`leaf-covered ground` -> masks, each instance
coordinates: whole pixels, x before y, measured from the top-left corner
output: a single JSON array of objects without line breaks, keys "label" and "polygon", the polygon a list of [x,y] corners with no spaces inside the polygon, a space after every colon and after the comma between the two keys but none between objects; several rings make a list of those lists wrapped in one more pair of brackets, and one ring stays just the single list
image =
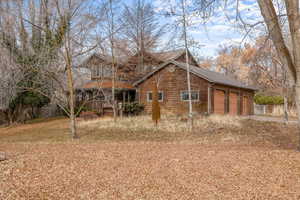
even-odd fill
[{"label": "leaf-covered ground", "polygon": [[177,124],[179,132],[163,122],[160,128],[151,132],[150,125],[145,125],[138,128],[133,125],[129,126],[125,121],[120,122],[127,126],[128,134],[122,125],[117,126],[110,125],[111,120],[79,123],[80,140],[74,141],[68,139],[67,129],[68,125],[66,120],[59,120],[19,126],[11,128],[0,128],[0,152],[6,152],[9,159],[0,163],[0,199],[127,199],[164,199],[294,199],[300,199],[300,153],[295,150],[296,144],[298,139],[296,126],[236,119],[231,121],[223,121],[219,119],[212,119],[203,123],[196,124],[197,129],[192,133],[181,132],[181,122]]}]

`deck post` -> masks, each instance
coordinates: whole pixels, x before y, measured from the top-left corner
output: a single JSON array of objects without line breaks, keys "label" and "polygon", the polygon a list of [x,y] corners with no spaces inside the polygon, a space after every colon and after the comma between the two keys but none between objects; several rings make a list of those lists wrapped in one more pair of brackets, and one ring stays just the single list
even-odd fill
[{"label": "deck post", "polygon": [[123,96],[122,100],[123,106],[125,104],[126,96],[126,95],[125,91],[122,92]]}]

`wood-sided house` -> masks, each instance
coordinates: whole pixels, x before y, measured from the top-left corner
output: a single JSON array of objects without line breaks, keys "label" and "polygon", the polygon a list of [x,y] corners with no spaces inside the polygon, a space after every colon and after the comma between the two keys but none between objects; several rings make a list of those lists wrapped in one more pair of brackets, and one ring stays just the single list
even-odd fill
[{"label": "wood-sided house", "polygon": [[[185,50],[178,50],[169,52],[157,53],[144,53],[142,66],[137,54],[126,59],[122,58],[117,58],[117,75],[118,79],[115,81],[116,91],[116,100],[121,103],[137,101],[145,106],[145,113],[151,113],[152,89],[155,82],[158,85],[160,105],[163,113],[185,114],[188,112],[187,69],[185,62]],[[191,54],[189,52],[189,57],[191,81],[193,112],[198,113],[207,113],[241,115],[249,115],[253,114],[253,100],[255,88],[246,85],[241,82],[226,76],[220,73],[214,72],[200,67]],[[106,95],[98,99],[102,104],[102,112],[111,97],[112,78],[111,63],[111,58],[108,56],[103,56],[94,54],[84,62],[83,66],[91,69],[91,80],[76,90],[81,94],[89,93],[93,95],[100,90],[106,92]]]}]

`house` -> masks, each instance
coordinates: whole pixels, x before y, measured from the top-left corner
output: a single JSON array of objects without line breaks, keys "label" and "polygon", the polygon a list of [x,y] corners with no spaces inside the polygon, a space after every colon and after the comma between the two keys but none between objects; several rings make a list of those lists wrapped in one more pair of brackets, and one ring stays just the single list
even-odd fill
[{"label": "house", "polygon": [[[191,93],[194,112],[201,113],[229,114],[236,115],[248,115],[253,114],[253,99],[255,88],[247,86],[240,82],[231,78],[225,76],[219,73],[210,71],[190,64]],[[133,84],[136,87],[139,94],[139,102],[145,105],[145,112],[151,112],[152,89],[154,82],[158,85],[160,105],[163,111],[167,112],[170,111],[179,114],[183,114],[188,112],[188,102],[187,79],[186,73],[187,68],[185,63],[176,61],[168,61]]]},{"label": "house", "polygon": [[[122,58],[117,58],[116,69],[117,78],[114,82],[116,90],[116,101],[121,103],[137,101],[145,106],[145,113],[151,113],[152,89],[155,82],[158,85],[160,105],[163,113],[187,114],[188,110],[187,71],[187,67],[185,63],[185,50],[177,50],[168,52],[156,53],[151,53],[147,52],[143,53],[142,60],[140,55],[137,54],[126,59]],[[248,115],[253,114],[253,100],[255,88],[246,85],[241,82],[219,73],[208,70],[200,67],[189,51],[189,61],[191,81],[193,112],[197,113],[243,115]],[[110,56],[103,56],[94,54],[84,62],[84,66],[92,70],[91,80],[78,89],[93,96],[100,88],[105,95],[98,100],[108,103],[111,98],[111,90],[113,82],[111,78],[112,72],[111,66],[112,62]]]}]

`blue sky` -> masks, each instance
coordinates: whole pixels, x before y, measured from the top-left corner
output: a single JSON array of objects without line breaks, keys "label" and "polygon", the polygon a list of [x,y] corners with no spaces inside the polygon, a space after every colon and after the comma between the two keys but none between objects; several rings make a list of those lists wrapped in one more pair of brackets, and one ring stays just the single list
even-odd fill
[{"label": "blue sky", "polygon": [[[202,49],[200,50],[200,54],[204,56],[215,56],[220,45],[241,45],[246,42],[249,43],[253,42],[252,38],[248,37],[244,38],[245,34],[245,29],[240,27],[236,20],[236,0],[229,0],[226,8],[222,7],[217,9],[215,13],[209,20],[204,23],[199,17],[192,16],[188,19],[193,22],[193,26],[189,28],[188,34],[195,40],[203,45]],[[259,8],[255,0],[243,0],[239,2],[239,9],[240,15],[245,22],[249,24],[253,24],[261,20],[262,20]],[[159,11],[168,10],[168,4],[174,4],[178,8],[178,0],[154,0],[154,4]],[[263,29],[262,27],[257,27],[251,32],[250,36],[256,36],[262,33]],[[189,5],[193,6],[192,4]]]}]

